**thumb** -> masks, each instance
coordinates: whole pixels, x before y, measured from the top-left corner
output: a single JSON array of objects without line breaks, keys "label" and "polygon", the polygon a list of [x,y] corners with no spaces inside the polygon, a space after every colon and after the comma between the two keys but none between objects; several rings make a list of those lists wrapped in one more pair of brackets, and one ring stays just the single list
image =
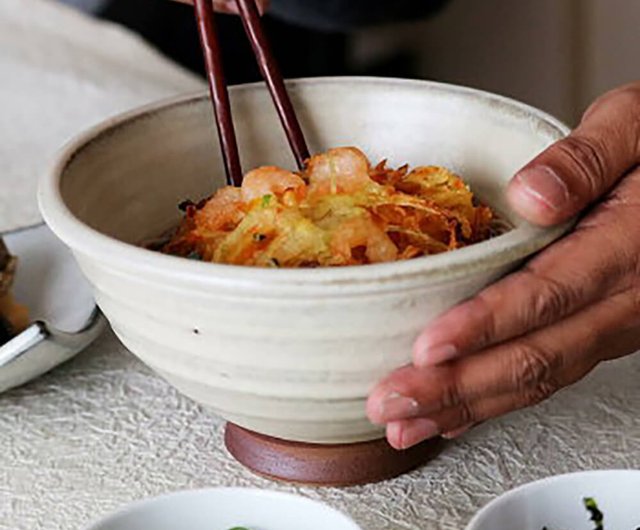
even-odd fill
[{"label": "thumb", "polygon": [[523,217],[534,224],[549,226],[566,221],[604,195],[630,170],[640,163],[640,84],[635,84],[611,92],[602,97],[587,111],[580,126],[568,137],[554,144],[522,169],[509,184],[507,195],[512,207]]}]

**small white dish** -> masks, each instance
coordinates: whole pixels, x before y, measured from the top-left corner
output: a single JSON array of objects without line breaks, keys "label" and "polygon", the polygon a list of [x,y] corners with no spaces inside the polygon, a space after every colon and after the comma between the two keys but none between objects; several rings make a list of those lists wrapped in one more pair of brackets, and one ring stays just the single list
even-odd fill
[{"label": "small white dish", "polygon": [[264,490],[236,488],[217,488],[178,492],[134,503],[90,526],[85,530],[229,530],[239,528],[250,530],[363,530],[347,516],[325,504],[295,495]]},{"label": "small white dish", "polygon": [[589,520],[589,514],[583,504],[583,498],[594,498],[604,515],[604,528],[608,530],[635,530],[640,527],[640,470],[604,470],[577,473],[555,476],[521,486],[502,495],[487,505],[471,520],[466,530],[556,530],[592,530],[596,525]]},{"label": "small white dish", "polygon": [[67,247],[57,239],[45,224],[3,234],[3,238],[11,253],[19,258],[13,291],[18,301],[28,307],[33,322],[28,328],[0,347],[0,392],[19,386],[43,374],[76,355],[93,341],[105,327],[105,320],[97,309],[89,284],[82,274]]}]

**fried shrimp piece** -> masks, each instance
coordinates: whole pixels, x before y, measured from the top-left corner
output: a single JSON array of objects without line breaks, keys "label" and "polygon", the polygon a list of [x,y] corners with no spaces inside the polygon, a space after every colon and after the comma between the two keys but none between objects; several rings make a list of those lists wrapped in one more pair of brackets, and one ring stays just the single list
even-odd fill
[{"label": "fried shrimp piece", "polygon": [[228,187],[221,189],[210,199],[197,204],[186,203],[184,219],[169,243],[161,249],[166,253],[223,264],[286,268],[361,265],[402,260],[446,252],[486,239],[492,235],[493,212],[488,208],[477,204],[471,191],[461,178],[444,168],[436,166],[419,167],[411,171],[407,165],[394,170],[384,161],[373,167],[362,151],[353,147],[343,147],[313,156],[303,171],[295,173],[272,166],[262,167],[247,173],[240,188]]},{"label": "fried shrimp piece", "polygon": [[241,190],[233,187],[226,187],[221,189],[195,213],[195,222],[202,229],[214,232],[215,231],[228,229],[237,225],[242,219],[244,215],[244,203]]},{"label": "fried shrimp piece", "polygon": [[347,220],[341,223],[333,233],[331,240],[331,250],[339,264],[344,265],[361,264],[365,262],[376,263],[395,261],[398,256],[398,249],[386,233],[367,215]]},{"label": "fried shrimp piece", "polygon": [[242,199],[246,203],[269,196],[292,198],[297,202],[301,201],[306,196],[306,183],[299,175],[273,166],[267,166],[256,169],[250,172],[244,177],[241,189]]},{"label": "fried shrimp piece", "polygon": [[370,165],[366,156],[358,148],[349,147],[332,149],[325,153],[314,156],[310,159],[307,166],[306,175],[309,181],[309,196],[316,197],[332,194],[351,194],[376,185],[369,176]]}]

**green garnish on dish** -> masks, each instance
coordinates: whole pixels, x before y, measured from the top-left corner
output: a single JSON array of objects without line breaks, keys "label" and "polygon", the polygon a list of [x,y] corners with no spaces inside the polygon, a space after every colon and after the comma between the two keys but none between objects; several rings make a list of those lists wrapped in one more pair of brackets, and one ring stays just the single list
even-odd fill
[{"label": "green garnish on dish", "polygon": [[[590,520],[594,522],[596,526],[595,526],[594,530],[604,530],[604,516],[598,507],[597,502],[592,498],[584,498],[583,503],[590,515]],[[551,530],[547,527],[545,527],[541,530]]]},{"label": "green garnish on dish", "polygon": [[[591,498],[584,498],[583,501],[584,506],[590,515],[590,519],[595,525],[594,530],[604,530],[604,514],[599,508],[595,499]],[[546,526],[541,530],[550,530]],[[640,528],[635,529],[640,530]]]},{"label": "green garnish on dish", "polygon": [[596,501],[592,498],[584,498],[583,501],[585,508],[589,511],[590,515],[590,520],[595,523],[595,530],[604,530],[604,516],[598,507]]}]

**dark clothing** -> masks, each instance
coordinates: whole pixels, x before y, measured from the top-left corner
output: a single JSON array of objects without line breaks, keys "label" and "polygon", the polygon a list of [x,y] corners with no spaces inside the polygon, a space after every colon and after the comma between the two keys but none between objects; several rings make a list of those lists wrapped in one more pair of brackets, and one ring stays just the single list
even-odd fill
[{"label": "dark clothing", "polygon": [[[362,26],[424,17],[444,5],[448,0],[272,0],[270,14],[264,18],[265,26],[285,78],[336,75],[388,75],[408,77],[413,76],[411,58],[401,54],[380,65],[374,65],[364,71],[354,69],[348,62],[349,40],[347,30]],[[97,13],[100,17],[126,26],[139,34],[171,59],[193,71],[203,74],[204,69],[192,7],[167,0],[107,0],[106,5]],[[218,27],[226,61],[225,68],[228,84],[236,84],[260,80],[260,75],[240,22],[237,17],[219,16]]]},{"label": "dark clothing", "polygon": [[448,0],[272,0],[271,11],[274,15],[286,21],[318,30],[331,31],[345,31],[367,25],[372,25],[404,20],[413,20],[425,17],[443,6]]}]

